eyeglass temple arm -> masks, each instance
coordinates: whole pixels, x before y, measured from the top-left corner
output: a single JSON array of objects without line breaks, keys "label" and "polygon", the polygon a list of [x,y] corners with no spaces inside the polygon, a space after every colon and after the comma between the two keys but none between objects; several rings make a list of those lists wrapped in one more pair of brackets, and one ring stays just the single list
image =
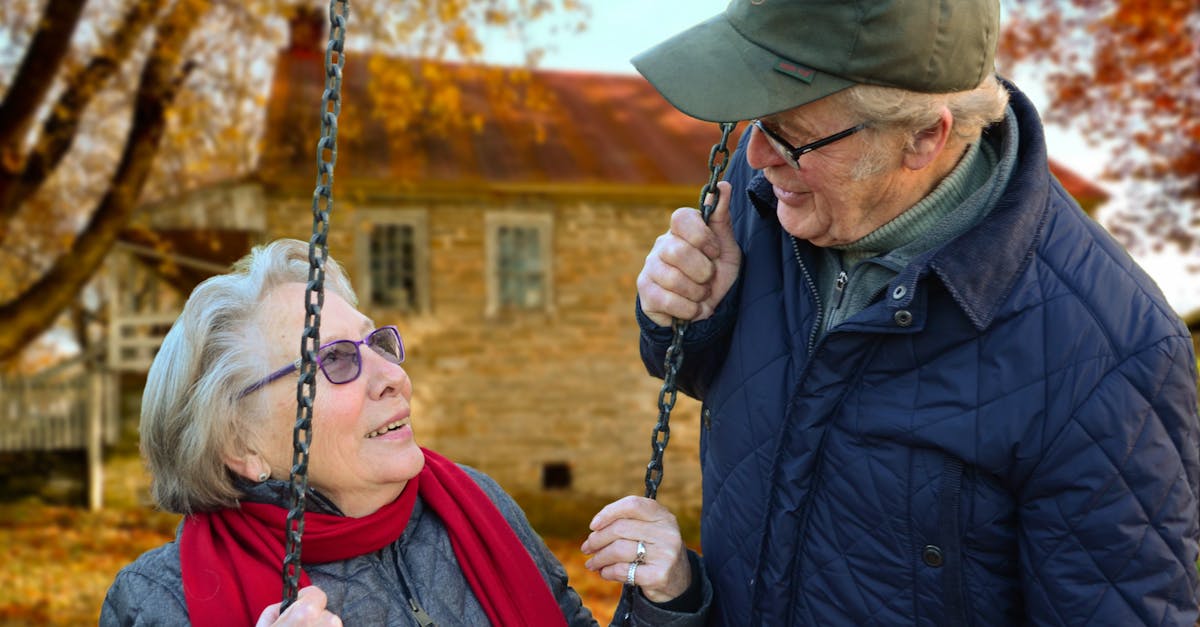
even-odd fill
[{"label": "eyeglass temple arm", "polygon": [[300,368],[303,361],[299,359],[294,362],[277,370],[261,380],[245,389],[239,396],[240,399],[260,389]]}]

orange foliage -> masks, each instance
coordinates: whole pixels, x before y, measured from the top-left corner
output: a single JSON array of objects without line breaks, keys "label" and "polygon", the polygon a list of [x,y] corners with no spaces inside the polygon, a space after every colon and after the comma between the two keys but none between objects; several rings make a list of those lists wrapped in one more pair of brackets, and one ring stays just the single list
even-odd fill
[{"label": "orange foliage", "polygon": [[[15,355],[23,337],[43,332],[88,280],[142,202],[174,197],[195,188],[248,174],[258,156],[263,107],[276,55],[287,42],[285,23],[304,7],[315,7],[327,23],[323,5],[267,0],[225,3],[202,0],[5,0],[0,3],[0,37],[11,49],[0,61],[0,201],[0,323],[0,355]],[[521,43],[531,23],[561,19],[578,30],[587,11],[578,0],[355,0],[347,26],[346,55],[375,52],[415,59],[450,59],[473,63],[481,59],[487,34],[499,32]],[[435,132],[457,127],[477,132],[483,121],[463,115],[457,86],[445,78],[417,73],[380,79],[374,102],[361,105],[404,130],[432,125]],[[504,85],[497,88],[499,107],[525,107],[537,100],[513,97]],[[526,60],[538,60],[541,51],[529,45]],[[345,131],[355,132],[355,120],[345,119]]]},{"label": "orange foliage", "polygon": [[[172,540],[180,517],[154,510],[148,503],[148,481],[139,460],[130,456],[106,460],[106,508],[96,514],[79,508],[44,505],[32,500],[0,505],[0,551],[5,564],[0,570],[0,625],[96,625],[103,598],[116,573],[143,552]],[[583,538],[545,538],[546,544],[565,565],[570,582],[602,626],[610,623],[622,586],[605,580],[583,567],[586,557],[579,552]]]},{"label": "orange foliage", "polygon": [[1013,64],[1028,63],[1040,69],[1051,100],[1046,116],[1049,122],[1073,126],[1089,138],[1114,145],[1108,177],[1153,183],[1156,192],[1145,199],[1147,212],[1126,217],[1150,235],[1189,245],[1196,237],[1188,232],[1200,226],[1200,132],[1200,24],[1200,4],[1193,0],[1073,0],[1070,4],[1056,0],[1005,0],[1006,24],[1001,39],[1001,58]]}]

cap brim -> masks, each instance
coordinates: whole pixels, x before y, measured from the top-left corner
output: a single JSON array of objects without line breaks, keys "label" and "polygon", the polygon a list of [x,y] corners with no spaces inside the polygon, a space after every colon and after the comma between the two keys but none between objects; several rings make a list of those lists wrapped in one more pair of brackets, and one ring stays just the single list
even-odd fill
[{"label": "cap brim", "polygon": [[731,25],[723,13],[676,35],[631,59],[636,69],[676,108],[693,117],[712,122],[731,122],[752,119],[795,108],[852,86],[853,82],[816,70],[808,82],[776,70],[780,62],[804,63],[803,59],[785,59],[745,39]]}]

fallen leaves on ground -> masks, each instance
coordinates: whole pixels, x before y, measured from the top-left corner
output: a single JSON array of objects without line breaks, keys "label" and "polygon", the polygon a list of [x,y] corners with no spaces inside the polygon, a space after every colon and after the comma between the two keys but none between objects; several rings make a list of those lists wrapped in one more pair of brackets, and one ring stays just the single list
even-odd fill
[{"label": "fallen leaves on ground", "polygon": [[[155,510],[148,502],[143,471],[137,459],[106,461],[105,510],[91,513],[84,508],[47,505],[33,499],[0,505],[0,559],[5,564],[0,570],[0,626],[44,625],[96,625],[105,593],[118,571],[145,551],[173,539],[180,517]],[[583,567],[587,557],[578,552],[584,538],[546,538],[547,545],[565,565],[571,584],[602,625],[609,624],[622,586],[605,580]]]}]

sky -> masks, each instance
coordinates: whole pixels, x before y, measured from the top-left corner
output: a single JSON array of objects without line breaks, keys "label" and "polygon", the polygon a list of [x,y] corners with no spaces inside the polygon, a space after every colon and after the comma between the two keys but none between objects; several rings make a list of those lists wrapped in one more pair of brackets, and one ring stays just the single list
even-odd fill
[{"label": "sky", "polygon": [[[637,73],[628,59],[659,42],[724,10],[729,0],[593,0],[589,3],[591,14],[585,31],[564,37],[536,31],[530,33],[530,40],[549,49],[539,65],[543,68],[583,70],[610,73]],[[1121,188],[1111,183],[1096,180],[1104,166],[1109,151],[1086,144],[1080,134],[1055,126],[1046,126],[1046,134],[1049,156],[1111,192],[1120,203]],[[1182,314],[1200,309],[1200,276],[1186,274],[1178,254],[1169,252],[1163,254],[1139,256],[1137,260],[1157,282],[1174,308]],[[495,38],[484,42],[488,61],[503,64],[517,64],[521,62],[520,50],[513,42]],[[1043,112],[1048,100],[1037,81],[1018,72],[1012,79]]]}]

